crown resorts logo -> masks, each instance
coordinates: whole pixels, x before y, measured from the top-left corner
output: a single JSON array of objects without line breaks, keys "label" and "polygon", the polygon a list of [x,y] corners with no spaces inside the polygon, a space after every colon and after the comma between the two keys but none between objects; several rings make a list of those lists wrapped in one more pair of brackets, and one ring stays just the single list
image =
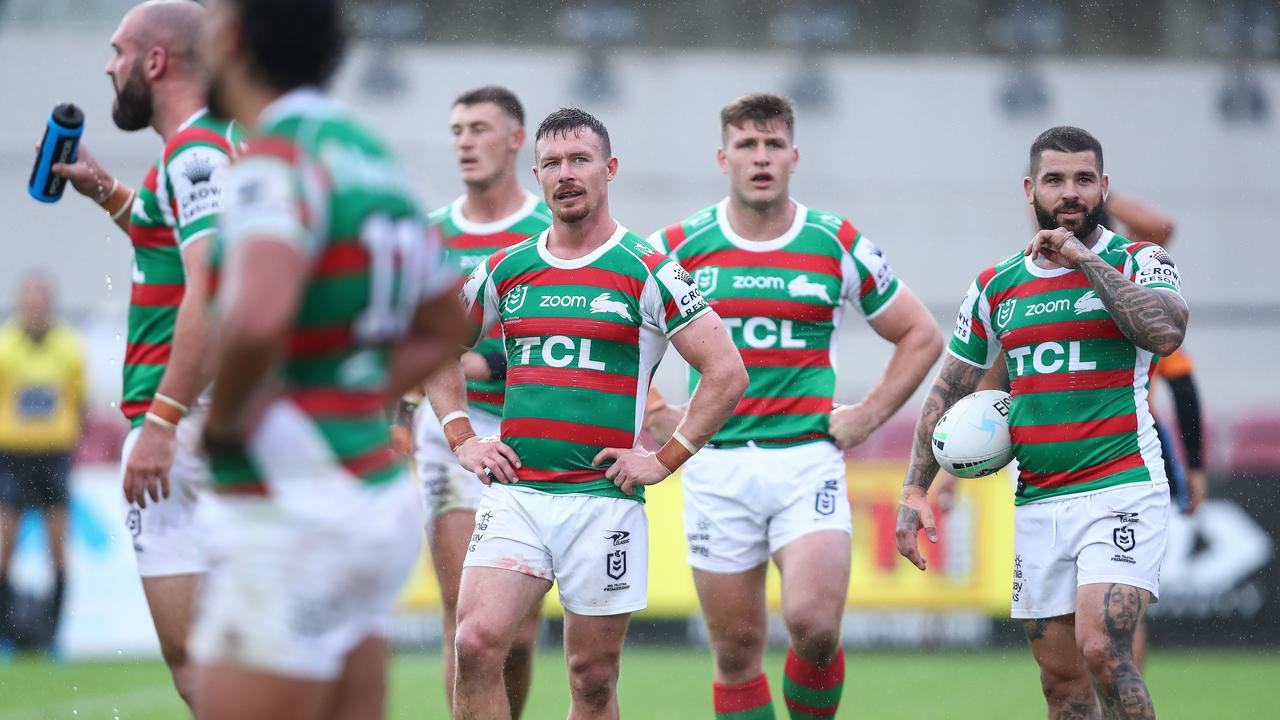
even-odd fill
[{"label": "crown resorts logo", "polygon": [[185,165],[182,171],[183,175],[194,185],[208,182],[211,178],[214,172],[214,166],[209,161],[198,155],[189,160]]}]

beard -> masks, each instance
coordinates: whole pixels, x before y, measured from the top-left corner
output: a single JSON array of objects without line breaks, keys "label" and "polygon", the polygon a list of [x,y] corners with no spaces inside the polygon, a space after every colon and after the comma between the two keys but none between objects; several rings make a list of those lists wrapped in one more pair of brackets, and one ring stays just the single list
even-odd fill
[{"label": "beard", "polygon": [[555,209],[554,213],[557,219],[567,224],[571,224],[581,221],[591,214],[592,208],[584,204],[569,210],[559,208]]},{"label": "beard", "polygon": [[154,99],[151,86],[147,83],[143,75],[140,60],[132,67],[121,88],[117,89],[112,111],[112,119],[119,129],[126,131],[136,131],[150,126],[154,111]]},{"label": "beard", "polygon": [[[1071,231],[1077,238],[1084,239],[1090,236],[1097,228],[1105,211],[1105,204],[1100,202],[1095,208],[1089,209],[1081,202],[1061,203],[1051,212],[1043,207],[1037,199],[1033,203],[1034,211],[1039,225],[1042,230],[1052,230],[1063,227]],[[1078,227],[1073,228],[1065,226],[1059,223],[1055,216],[1056,212],[1076,209],[1085,209],[1084,217],[1080,220]]]}]

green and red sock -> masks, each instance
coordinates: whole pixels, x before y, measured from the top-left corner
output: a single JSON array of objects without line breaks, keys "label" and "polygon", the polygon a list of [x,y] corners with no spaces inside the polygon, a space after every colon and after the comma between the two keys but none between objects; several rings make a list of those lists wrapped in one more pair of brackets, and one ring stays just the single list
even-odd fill
[{"label": "green and red sock", "polygon": [[785,663],[784,698],[792,720],[824,720],[834,717],[839,705],[845,677],[845,661],[842,648],[834,659],[821,666],[810,663],[797,656],[793,650],[789,650]]},{"label": "green and red sock", "polygon": [[737,685],[729,685],[713,682],[714,707],[716,720],[776,720],[766,676],[762,674],[753,680]]}]

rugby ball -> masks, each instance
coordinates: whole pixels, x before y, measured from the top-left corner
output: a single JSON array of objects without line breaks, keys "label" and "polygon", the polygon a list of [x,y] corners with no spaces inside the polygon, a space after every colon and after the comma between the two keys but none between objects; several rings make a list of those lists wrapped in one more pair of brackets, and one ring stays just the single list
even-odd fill
[{"label": "rugby ball", "polygon": [[1008,393],[998,390],[983,390],[964,397],[947,410],[939,420],[932,435],[932,447],[935,458],[942,469],[960,478],[978,478],[994,473],[1008,464],[1014,458],[1008,422],[1011,398]]}]

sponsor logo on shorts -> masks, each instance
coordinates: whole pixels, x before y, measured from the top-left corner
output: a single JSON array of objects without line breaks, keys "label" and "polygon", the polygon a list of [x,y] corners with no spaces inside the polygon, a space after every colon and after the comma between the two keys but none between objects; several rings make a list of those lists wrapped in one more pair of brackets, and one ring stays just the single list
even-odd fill
[{"label": "sponsor logo on shorts", "polygon": [[486,511],[477,516],[476,532],[473,533],[469,547],[467,552],[474,552],[478,543],[483,537],[488,528],[489,524],[493,517],[493,511]]},{"label": "sponsor logo on shorts", "polygon": [[1117,528],[1113,531],[1113,543],[1122,551],[1127,552],[1133,549],[1136,544],[1136,539],[1134,531],[1131,526],[1126,526]]},{"label": "sponsor logo on shorts", "polygon": [[708,544],[711,538],[709,532],[710,524],[705,518],[701,518],[695,523],[696,532],[685,533],[689,546],[689,550],[691,555],[709,558],[710,552]]},{"label": "sponsor logo on shorts", "polygon": [[824,482],[824,488],[816,494],[815,501],[815,512],[820,515],[825,516],[830,516],[835,512],[836,506],[836,493],[839,489],[837,480],[828,480]]},{"label": "sponsor logo on shorts", "polygon": [[619,580],[627,573],[627,552],[624,550],[617,550],[607,554],[606,559],[606,573],[612,580]]},{"label": "sponsor logo on shorts", "polygon": [[142,530],[142,522],[140,509],[136,507],[131,507],[127,515],[126,523],[127,527],[130,532],[133,539],[133,547],[136,552],[143,552],[143,548],[138,541]]},{"label": "sponsor logo on shorts", "polygon": [[630,532],[618,530],[614,530],[605,535],[605,539],[612,541],[615,547],[621,546],[629,543],[629,538]]},{"label": "sponsor logo on shorts", "polygon": [[1024,577],[1022,567],[1022,563],[1020,555],[1015,555],[1014,564],[1014,568],[1012,588],[1012,601],[1016,603],[1020,598],[1020,593],[1022,589]]},{"label": "sponsor logo on shorts", "polygon": [[1135,512],[1120,511],[1115,513],[1116,518],[1121,524],[1136,523],[1139,521],[1139,513]]}]

